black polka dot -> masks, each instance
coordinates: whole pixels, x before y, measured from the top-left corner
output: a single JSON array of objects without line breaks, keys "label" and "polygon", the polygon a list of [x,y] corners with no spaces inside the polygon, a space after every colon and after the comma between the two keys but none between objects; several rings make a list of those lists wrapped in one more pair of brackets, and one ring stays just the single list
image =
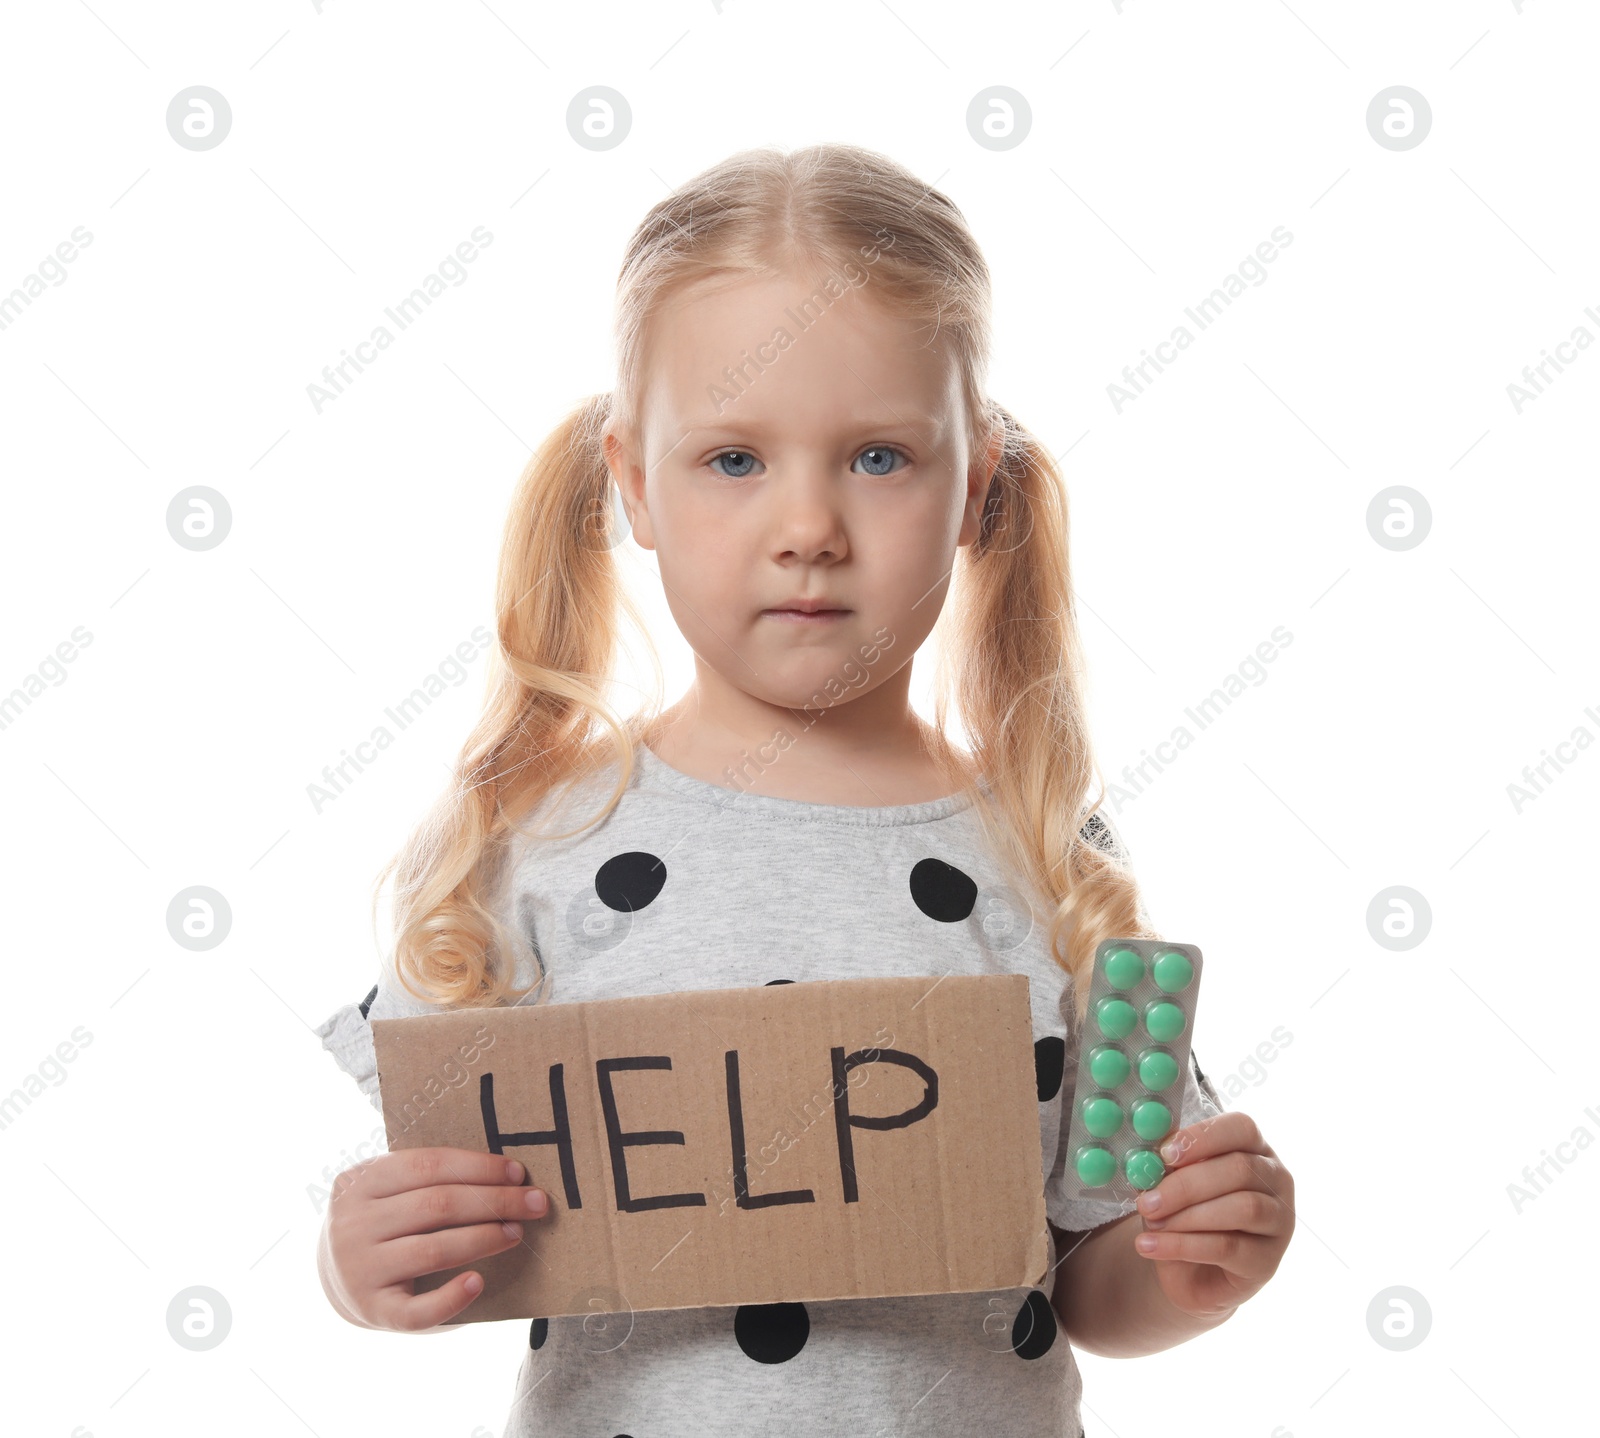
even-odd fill
[{"label": "black polka dot", "polygon": [[774,979],[767,982],[765,986],[770,986],[786,984],[791,984],[795,982],[791,979]]},{"label": "black polka dot", "polygon": [[1035,1041],[1034,1052],[1038,1101],[1044,1103],[1055,1097],[1061,1087],[1064,1069],[1064,1039],[1057,1036],[1047,1036]]},{"label": "black polka dot", "polygon": [[910,889],[914,902],[925,915],[939,922],[952,923],[966,920],[974,910],[978,889],[973,879],[960,869],[935,858],[925,858],[915,865],[910,876]]},{"label": "black polka dot", "polygon": [[597,895],[606,906],[618,912],[633,912],[646,908],[659,895],[666,881],[667,873],[664,863],[655,855],[640,851],[630,851],[613,857],[600,866],[594,881]]},{"label": "black polka dot", "polygon": [[740,1348],[750,1358],[761,1363],[774,1364],[789,1361],[801,1352],[809,1335],[809,1316],[803,1303],[773,1303],[738,1306],[734,1320],[735,1337]]},{"label": "black polka dot", "polygon": [[531,1350],[541,1349],[548,1337],[548,1318],[541,1317],[533,1320],[530,1329],[529,1345]]},{"label": "black polka dot", "polygon": [[1056,1322],[1053,1309],[1045,1295],[1038,1289],[1033,1289],[1014,1320],[1011,1339],[1013,1350],[1021,1359],[1032,1360],[1044,1356],[1053,1346],[1056,1335]]}]

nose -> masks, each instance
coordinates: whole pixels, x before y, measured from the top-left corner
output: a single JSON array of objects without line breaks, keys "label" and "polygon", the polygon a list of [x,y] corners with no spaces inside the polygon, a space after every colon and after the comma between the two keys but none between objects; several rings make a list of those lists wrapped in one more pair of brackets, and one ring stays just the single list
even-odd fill
[{"label": "nose", "polygon": [[772,518],[773,558],[779,561],[810,563],[841,560],[848,551],[839,485],[828,471],[820,465],[811,462],[793,466],[766,489],[775,511]]}]

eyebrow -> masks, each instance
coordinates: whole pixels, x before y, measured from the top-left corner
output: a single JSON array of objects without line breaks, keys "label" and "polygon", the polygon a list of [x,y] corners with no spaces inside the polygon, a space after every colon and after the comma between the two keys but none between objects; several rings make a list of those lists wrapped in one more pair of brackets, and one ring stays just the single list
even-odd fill
[{"label": "eyebrow", "polygon": [[[864,430],[900,428],[915,434],[923,430],[938,430],[942,421],[920,412],[913,412],[902,418],[871,416],[852,417],[842,422],[844,428]],[[733,419],[728,419],[709,423],[682,426],[680,432],[685,435],[710,432],[739,432],[758,434],[770,429],[771,425],[759,421],[745,422]]]}]

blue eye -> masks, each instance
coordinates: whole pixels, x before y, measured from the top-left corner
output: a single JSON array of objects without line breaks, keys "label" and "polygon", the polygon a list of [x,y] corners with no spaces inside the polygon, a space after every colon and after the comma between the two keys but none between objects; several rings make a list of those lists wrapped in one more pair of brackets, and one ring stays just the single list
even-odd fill
[{"label": "blue eye", "polygon": [[[736,457],[745,461],[752,465],[759,463],[755,458],[746,451],[734,450],[729,450],[714,456],[708,461],[709,465],[714,467],[718,461],[732,457]],[[729,478],[740,478],[747,477],[750,472],[748,468],[740,469],[738,473],[730,474],[725,470],[715,470],[715,472]]]},{"label": "blue eye", "polygon": [[[862,472],[874,477],[885,477],[896,472],[910,462],[904,452],[891,446],[870,446],[857,457],[857,464],[866,460],[868,467]],[[747,478],[761,462],[747,451],[732,449],[713,456],[707,462],[714,472],[731,479]],[[732,469],[718,467],[725,460]]]},{"label": "blue eye", "polygon": [[[901,451],[889,446],[872,446],[862,452],[857,461],[868,460],[869,466],[881,463],[890,463],[896,457],[909,464],[909,458]],[[902,465],[890,468],[882,468],[870,467],[864,472],[876,477],[883,477],[895,472]]]}]

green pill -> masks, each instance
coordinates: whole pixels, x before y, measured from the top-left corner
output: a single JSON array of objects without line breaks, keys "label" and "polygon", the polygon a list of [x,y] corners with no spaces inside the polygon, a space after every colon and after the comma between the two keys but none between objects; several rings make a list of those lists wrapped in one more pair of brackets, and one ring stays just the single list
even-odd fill
[{"label": "green pill", "polygon": [[1145,1026],[1152,1037],[1161,1042],[1169,1042],[1178,1037],[1184,1030],[1186,1021],[1183,1011],[1177,1004],[1164,1000],[1159,1000],[1150,1004],[1145,1011]]},{"label": "green pill", "polygon": [[1126,1052],[1114,1046],[1102,1045],[1091,1050],[1089,1066],[1091,1076],[1096,1085],[1104,1089],[1116,1088],[1126,1081],[1131,1070],[1131,1064]]},{"label": "green pill", "polygon": [[1136,1026],[1139,1017],[1133,1006],[1124,999],[1111,996],[1100,998],[1096,1006],[1096,1019],[1103,1036],[1113,1039],[1125,1038]]},{"label": "green pill", "polygon": [[1124,1173],[1129,1183],[1142,1191],[1156,1186],[1164,1175],[1165,1167],[1157,1153],[1148,1149],[1134,1149],[1129,1151],[1124,1160]]},{"label": "green pill", "polygon": [[1146,1097],[1135,1100],[1131,1107],[1132,1128],[1139,1137],[1148,1141],[1156,1141],[1165,1137],[1172,1127],[1172,1114],[1168,1105],[1159,1099]]},{"label": "green pill", "polygon": [[1117,990],[1129,990],[1141,982],[1145,973],[1144,961],[1138,953],[1128,947],[1118,947],[1107,954],[1104,969],[1107,980]]},{"label": "green pill", "polygon": [[1167,993],[1176,993],[1187,987],[1193,979],[1194,971],[1192,961],[1180,951],[1166,949],[1155,957],[1152,972],[1157,986]]},{"label": "green pill", "polygon": [[1087,1186],[1100,1186],[1110,1182],[1115,1172],[1116,1166],[1114,1157],[1109,1149],[1098,1145],[1087,1145],[1079,1149],[1076,1158],[1075,1167],[1081,1181]]},{"label": "green pill", "polygon": [[1158,1091],[1168,1088],[1177,1078],[1179,1070],[1177,1061],[1171,1053],[1162,1050],[1148,1049],[1139,1056],[1137,1069],[1140,1082],[1147,1090]]},{"label": "green pill", "polygon": [[1123,1113],[1118,1104],[1109,1096],[1097,1095],[1085,1100],[1082,1109],[1085,1127],[1092,1136],[1105,1139],[1115,1134],[1122,1125]]}]

